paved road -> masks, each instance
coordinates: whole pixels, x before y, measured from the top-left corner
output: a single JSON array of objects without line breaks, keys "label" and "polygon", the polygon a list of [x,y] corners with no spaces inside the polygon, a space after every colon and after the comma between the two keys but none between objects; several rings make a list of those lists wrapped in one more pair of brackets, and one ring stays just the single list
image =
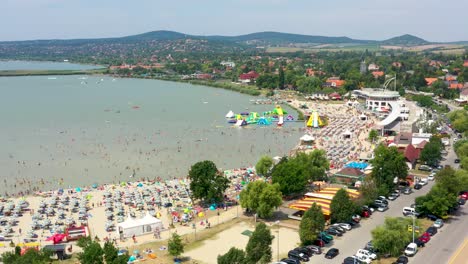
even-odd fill
[{"label": "paved road", "polygon": [[[427,264],[429,259],[431,263],[445,263],[456,264],[454,263],[466,264],[468,257],[468,248],[466,247],[459,249],[467,244],[462,245],[468,237],[468,209],[468,205],[463,205],[454,217],[442,227],[436,235],[432,237],[425,247],[414,256],[410,262],[412,264]],[[450,258],[457,252],[460,252],[452,262],[449,262]],[[460,251],[456,250],[460,249]]]},{"label": "paved road", "polygon": [[[407,195],[401,194],[399,198],[394,201],[389,201],[389,209],[385,212],[374,212],[370,219],[361,220],[361,226],[345,233],[341,238],[335,237],[334,241],[328,246],[324,248],[325,253],[330,247],[335,247],[340,250],[340,254],[332,260],[328,260],[324,258],[324,254],[312,257],[309,263],[342,263],[343,259],[356,253],[358,249],[363,248],[367,242],[371,240],[371,231],[378,226],[383,224],[386,216],[396,217],[402,215],[402,208],[413,204],[416,197],[424,195],[432,188],[434,182],[430,182],[420,190],[414,190],[413,194]],[[442,228],[441,232],[436,235],[428,244],[426,248],[417,254],[411,262],[424,264],[431,263],[446,263],[450,257],[457,249],[464,239],[468,234],[468,227],[467,229],[468,219],[464,214],[468,214],[468,204],[461,209],[453,220]],[[453,163],[456,156],[452,147],[446,151],[449,151],[445,161],[441,161],[442,165],[449,165],[457,169],[459,164]]]},{"label": "paved road", "polygon": [[394,201],[389,201],[389,209],[385,212],[374,212],[370,218],[361,221],[361,226],[345,233],[341,238],[335,237],[335,238],[331,245],[324,248],[324,251],[331,247],[335,247],[340,250],[340,254],[332,260],[325,259],[323,254],[318,256],[312,256],[310,263],[342,263],[343,259],[356,253],[358,249],[363,248],[367,242],[371,241],[371,231],[379,225],[383,224],[386,216],[402,216],[402,207],[409,206],[414,203],[415,197],[426,194],[435,182],[429,182],[429,184],[409,195],[402,195]]}]

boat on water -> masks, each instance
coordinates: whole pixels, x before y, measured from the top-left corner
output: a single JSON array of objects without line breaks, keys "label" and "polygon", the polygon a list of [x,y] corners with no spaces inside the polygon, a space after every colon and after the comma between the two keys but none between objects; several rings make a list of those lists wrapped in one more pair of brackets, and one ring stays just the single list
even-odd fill
[{"label": "boat on water", "polygon": [[235,116],[234,112],[231,110],[226,114],[226,116],[224,117],[229,118],[234,118]]},{"label": "boat on water", "polygon": [[49,80],[56,80],[58,78],[56,77],[48,77]]}]

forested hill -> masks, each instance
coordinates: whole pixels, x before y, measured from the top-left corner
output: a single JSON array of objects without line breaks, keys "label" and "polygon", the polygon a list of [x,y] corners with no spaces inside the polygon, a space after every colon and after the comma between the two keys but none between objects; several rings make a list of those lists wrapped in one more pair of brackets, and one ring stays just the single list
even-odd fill
[{"label": "forested hill", "polygon": [[395,37],[382,41],[381,44],[392,45],[420,45],[429,44],[429,42],[423,39],[412,35],[406,34],[404,35]]}]

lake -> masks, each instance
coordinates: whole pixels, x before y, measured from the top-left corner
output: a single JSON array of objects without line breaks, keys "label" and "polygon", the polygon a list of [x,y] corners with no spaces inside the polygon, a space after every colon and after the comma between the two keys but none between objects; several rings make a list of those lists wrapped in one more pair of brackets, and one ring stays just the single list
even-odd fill
[{"label": "lake", "polygon": [[[1,176],[4,183],[0,189],[2,195],[6,190],[10,193],[34,187],[44,189],[133,180],[130,175],[135,174],[134,178],[162,178],[185,177],[191,165],[198,161],[213,160],[219,168],[229,169],[254,165],[261,155],[280,156],[287,154],[298,142],[303,133],[303,122],[286,122],[284,127],[251,125],[242,128],[232,127],[223,116],[230,110],[236,112],[255,111],[260,112],[272,110],[274,105],[256,105],[249,101],[255,97],[216,88],[164,81],[137,79],[114,79],[108,76],[29,76],[25,77],[0,77],[0,118],[1,122],[0,137],[0,158]],[[296,112],[285,106],[285,110],[296,117]]]},{"label": "lake", "polygon": [[39,61],[4,61],[0,60],[0,71],[11,70],[85,70],[98,69],[103,67],[96,65],[92,65],[78,64],[66,62],[61,62]]}]

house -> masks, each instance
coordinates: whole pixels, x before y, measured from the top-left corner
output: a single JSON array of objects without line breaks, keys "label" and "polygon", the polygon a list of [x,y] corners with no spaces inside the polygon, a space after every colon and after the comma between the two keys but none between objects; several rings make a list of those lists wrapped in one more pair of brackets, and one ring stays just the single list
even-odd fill
[{"label": "house", "polygon": [[326,74],[322,71],[314,71],[313,69],[309,68],[307,69],[306,70],[306,76],[312,77],[322,75]]},{"label": "house", "polygon": [[384,72],[382,71],[373,71],[372,74],[374,77],[374,78],[378,78],[384,76]]},{"label": "house", "polygon": [[255,81],[259,76],[259,74],[254,71],[250,71],[250,72],[242,74],[240,74],[239,79],[240,82],[243,83],[254,83]]},{"label": "house", "polygon": [[345,80],[340,80],[339,77],[332,77],[328,78],[323,86],[328,87],[338,88],[343,86],[345,84]]},{"label": "house", "polygon": [[393,61],[392,66],[399,68],[403,65],[402,64],[401,62],[394,62]]},{"label": "house", "polygon": [[420,149],[415,148],[413,145],[408,145],[404,150],[404,156],[407,162],[409,162],[411,165],[411,169],[414,169],[418,160],[420,156]]},{"label": "house", "polygon": [[343,168],[332,176],[336,181],[341,183],[345,183],[349,185],[354,185],[355,182],[359,181],[363,182],[365,175],[365,173],[360,170],[356,168]]},{"label": "house", "polygon": [[393,143],[399,148],[405,148],[412,143],[412,135],[414,135],[410,132],[401,132],[395,136],[394,141]]},{"label": "house", "polygon": [[435,82],[440,79],[436,78],[425,78],[425,80],[428,86],[430,86]]},{"label": "house", "polygon": [[228,61],[222,61],[220,64],[225,67],[234,68],[236,64],[234,62]]},{"label": "house", "polygon": [[455,81],[453,81],[449,83],[448,88],[451,89],[461,89],[465,86],[464,85]]},{"label": "house", "polygon": [[468,60],[465,60],[463,64],[463,67],[468,67]]},{"label": "house", "polygon": [[379,70],[379,66],[373,63],[371,63],[370,65],[369,63],[368,70],[370,71],[374,71]]}]

